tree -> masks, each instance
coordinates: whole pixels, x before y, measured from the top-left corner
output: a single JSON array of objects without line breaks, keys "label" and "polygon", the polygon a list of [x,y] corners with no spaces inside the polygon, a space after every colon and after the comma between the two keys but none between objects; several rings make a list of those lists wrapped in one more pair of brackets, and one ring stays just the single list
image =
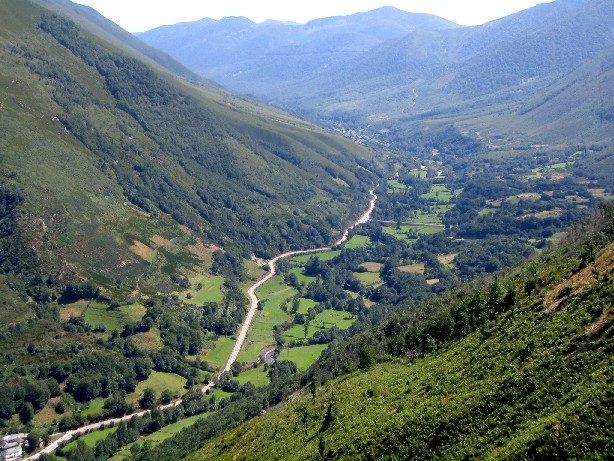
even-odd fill
[{"label": "tree", "polygon": [[156,395],[154,390],[150,388],[146,388],[143,393],[143,395],[139,402],[140,407],[144,409],[150,409],[154,408],[157,400]]},{"label": "tree", "polygon": [[22,406],[19,415],[21,422],[25,424],[29,423],[33,418],[35,413],[32,404],[29,402],[25,402]]},{"label": "tree", "polygon": [[375,363],[376,359],[376,355],[374,351],[368,343],[364,339],[360,341],[359,348],[359,367],[364,370],[366,370],[371,367]]}]

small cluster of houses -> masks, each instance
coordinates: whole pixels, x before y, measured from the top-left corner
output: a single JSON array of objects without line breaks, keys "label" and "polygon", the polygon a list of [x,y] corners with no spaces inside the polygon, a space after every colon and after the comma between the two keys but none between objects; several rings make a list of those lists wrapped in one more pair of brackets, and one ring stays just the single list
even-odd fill
[{"label": "small cluster of houses", "polygon": [[27,438],[28,434],[22,433],[17,434],[7,435],[0,438],[0,460],[13,459],[17,459],[22,457],[23,451],[23,447],[28,444]]}]

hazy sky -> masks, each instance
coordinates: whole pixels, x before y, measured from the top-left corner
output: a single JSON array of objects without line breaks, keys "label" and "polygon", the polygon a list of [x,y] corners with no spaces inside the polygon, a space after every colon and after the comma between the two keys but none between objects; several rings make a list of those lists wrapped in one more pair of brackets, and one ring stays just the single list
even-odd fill
[{"label": "hazy sky", "polygon": [[256,22],[272,19],[304,23],[312,19],[368,11],[383,6],[394,6],[404,11],[430,13],[464,25],[476,25],[511,14],[550,0],[309,0],[296,2],[285,0],[72,0],[78,3],[91,6],[130,32],[140,32],[162,25],[208,18],[219,19],[225,16],[244,16]]}]

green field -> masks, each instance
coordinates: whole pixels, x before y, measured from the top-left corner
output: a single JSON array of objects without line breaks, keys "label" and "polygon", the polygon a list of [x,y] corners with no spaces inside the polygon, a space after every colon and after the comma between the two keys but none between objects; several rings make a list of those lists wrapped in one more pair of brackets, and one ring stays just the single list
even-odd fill
[{"label": "green field", "polygon": [[99,430],[95,430],[84,435],[72,441],[66,445],[65,450],[71,450],[77,447],[77,440],[81,440],[87,445],[92,448],[94,448],[97,441],[105,439],[109,435],[117,430],[117,426]]},{"label": "green field", "polygon": [[310,308],[312,308],[317,304],[314,300],[307,298],[300,298],[299,301],[299,307],[298,312],[300,313],[307,314]]},{"label": "green field", "polygon": [[427,177],[427,171],[425,170],[413,170],[408,173],[419,178],[424,179]]},{"label": "green field", "polygon": [[82,412],[83,416],[87,416],[91,414],[101,412],[103,409],[103,407],[105,400],[104,398],[98,398],[93,400],[88,404],[88,405],[86,409]]},{"label": "green field", "polygon": [[275,276],[259,288],[257,292],[258,299],[262,301],[264,305],[264,309],[257,312],[249,331],[242,350],[237,360],[247,362],[252,362],[257,360],[262,349],[269,345],[274,344],[273,333],[273,327],[282,323],[290,318],[288,314],[281,310],[280,305],[291,298],[298,293],[297,290],[285,284],[282,276]]},{"label": "green field", "polygon": [[317,360],[328,345],[314,345],[291,348],[282,350],[278,360],[288,360],[294,362],[299,370],[302,371],[310,367]]},{"label": "green field", "polygon": [[371,242],[370,238],[367,236],[359,235],[355,235],[345,243],[344,247],[349,249],[358,248],[363,248],[369,245]]},{"label": "green field", "polygon": [[339,250],[332,250],[328,251],[324,251],[310,254],[300,255],[296,256],[291,259],[292,262],[300,264],[305,264],[312,256],[316,256],[322,261],[328,261],[333,259],[342,252]]},{"label": "green field", "polygon": [[[182,292],[181,297],[183,300],[194,304],[202,304],[206,302],[223,302],[224,293],[222,288],[225,280],[222,276],[214,275],[209,276],[201,275],[190,279],[191,287],[188,291]],[[197,287],[201,284],[202,288],[198,291]]]},{"label": "green field", "polygon": [[289,272],[295,275],[300,283],[304,283],[306,286],[315,281],[316,277],[309,276],[304,274],[304,270],[302,266],[291,268]]},{"label": "green field", "polygon": [[311,338],[318,331],[329,329],[335,326],[343,330],[349,328],[354,321],[352,314],[342,311],[326,310],[316,316],[313,321],[310,322],[306,338],[305,337],[305,328],[303,324],[296,325],[289,329],[284,333],[284,337],[287,341],[307,339]]},{"label": "green field", "polygon": [[398,191],[402,191],[408,188],[408,186],[404,184],[401,183],[397,180],[388,179],[387,182],[388,190],[387,188],[387,193],[395,193]]},{"label": "green field", "polygon": [[355,272],[354,275],[364,286],[380,285],[383,283],[381,278],[379,272]]},{"label": "green field", "polygon": [[117,454],[109,459],[115,461],[121,461],[131,456],[130,448],[136,444],[140,444],[146,441],[150,442],[154,445],[158,444],[178,433],[185,428],[191,426],[198,420],[202,418],[205,418],[209,415],[195,415],[181,420],[175,423],[169,425],[156,432],[155,432],[144,437],[138,441],[127,445],[117,452]]},{"label": "green field", "polygon": [[135,304],[122,306],[116,309],[109,309],[109,305],[100,303],[93,302],[88,305],[84,315],[84,322],[93,327],[104,326],[107,331],[121,330],[125,324],[137,322],[143,317],[146,312],[145,307],[139,304]]},{"label": "green field", "polygon": [[259,366],[258,368],[253,368],[249,370],[242,372],[239,376],[234,378],[237,381],[242,384],[249,382],[259,387],[268,385],[270,382],[266,372],[263,366]]},{"label": "green field", "polygon": [[136,402],[142,395],[145,389],[149,388],[153,389],[157,397],[165,390],[175,391],[182,393],[185,389],[186,379],[176,374],[170,373],[152,371],[148,379],[139,383],[138,384],[135,391],[127,396],[127,400],[131,402]]},{"label": "green field", "polygon": [[210,351],[206,353],[204,357],[207,362],[212,366],[219,369],[224,367],[233,348],[235,343],[234,339],[225,337],[221,337],[215,342],[214,346]]},{"label": "green field", "polygon": [[428,193],[422,195],[421,197],[427,199],[431,200],[435,200],[438,202],[449,202],[453,196],[452,192],[448,190],[444,184],[432,184],[431,189]]}]

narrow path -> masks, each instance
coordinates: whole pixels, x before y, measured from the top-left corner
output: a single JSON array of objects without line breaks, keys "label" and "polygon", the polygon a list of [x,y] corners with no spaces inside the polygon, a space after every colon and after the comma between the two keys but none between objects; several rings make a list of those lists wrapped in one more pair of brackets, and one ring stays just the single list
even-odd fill
[{"label": "narrow path", "polygon": [[[249,310],[239,332],[235,345],[224,368],[220,374],[229,371],[231,366],[236,360],[244,342],[258,305],[258,300],[254,291],[273,277],[276,273],[275,263],[281,259],[292,256],[331,250],[333,246],[340,245],[346,241],[351,230],[358,225],[368,222],[374,209],[377,196],[372,188],[370,192],[371,198],[370,205],[367,211],[362,215],[349,227],[345,230],[341,238],[332,246],[287,252],[276,256],[268,262],[269,272],[247,289],[250,302]],[[127,422],[134,416],[140,417],[150,411],[146,410],[119,417],[94,423],[62,433],[52,435],[59,438],[37,453],[25,459],[28,460],[36,460],[43,454],[49,454],[56,450],[60,444],[71,440],[74,436],[78,436],[90,431],[122,422]],[[179,399],[171,403],[160,407],[161,411],[181,404],[183,400]],[[215,385],[212,380],[200,390],[205,393]]]}]

